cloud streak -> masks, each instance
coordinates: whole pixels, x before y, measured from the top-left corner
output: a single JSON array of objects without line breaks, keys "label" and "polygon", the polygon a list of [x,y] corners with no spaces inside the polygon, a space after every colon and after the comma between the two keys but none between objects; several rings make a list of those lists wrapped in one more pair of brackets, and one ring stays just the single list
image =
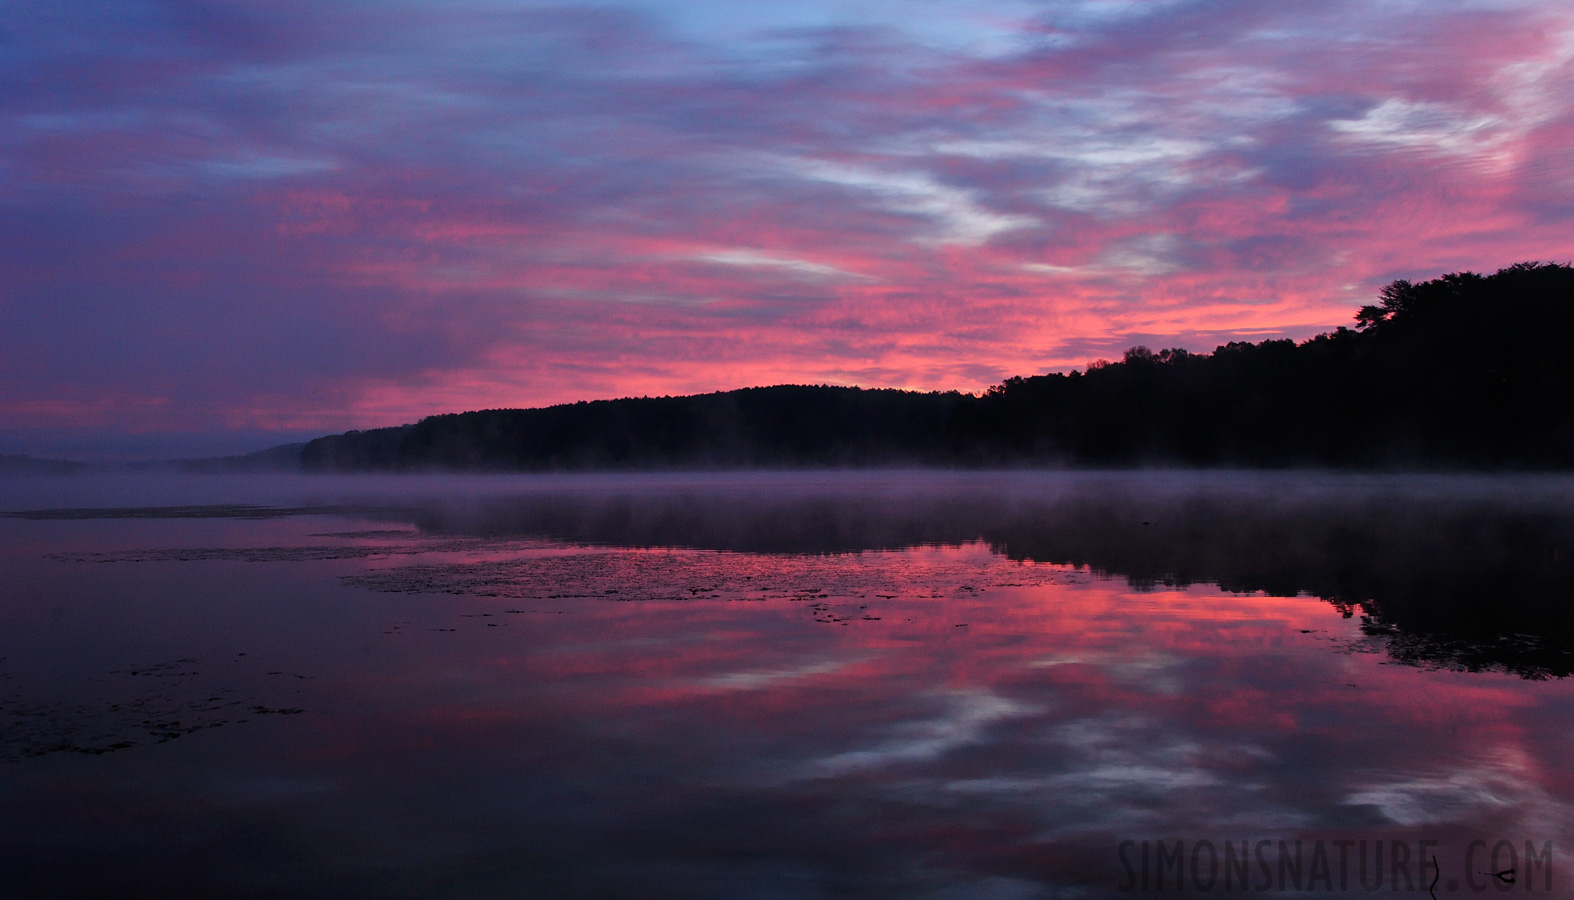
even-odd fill
[{"label": "cloud streak", "polygon": [[58,432],[313,430],[393,423],[453,409],[718,389],[783,381],[976,390],[1003,376],[1076,366],[1140,341],[1203,350],[1230,338],[1305,337],[1341,323],[1385,281],[1535,258],[1565,260],[1574,201],[1574,122],[1566,89],[1574,70],[1574,15],[1558,3],[1296,4],[931,3],[906,16],[877,3],[786,9],[732,4],[592,3],[206,4],[119,1],[87,11],[26,4],[0,34],[0,412],[9,442]]}]

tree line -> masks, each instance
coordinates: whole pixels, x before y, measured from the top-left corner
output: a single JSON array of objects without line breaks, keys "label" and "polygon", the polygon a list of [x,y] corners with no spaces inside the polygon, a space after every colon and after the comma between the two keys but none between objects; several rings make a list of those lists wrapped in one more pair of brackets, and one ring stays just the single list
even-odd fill
[{"label": "tree line", "polygon": [[538,471],[891,466],[1127,466],[1568,469],[1574,463],[1574,266],[1523,262],[1488,275],[1457,272],[1419,283],[1393,281],[1346,326],[1305,341],[1231,342],[1206,353],[1133,347],[1118,361],[1093,363],[1083,370],[1007,379],[982,394],[784,385],[689,396],[594,401],[534,409],[501,409],[432,416],[413,425],[351,432],[310,441],[301,451],[301,464],[310,471],[504,470]]}]

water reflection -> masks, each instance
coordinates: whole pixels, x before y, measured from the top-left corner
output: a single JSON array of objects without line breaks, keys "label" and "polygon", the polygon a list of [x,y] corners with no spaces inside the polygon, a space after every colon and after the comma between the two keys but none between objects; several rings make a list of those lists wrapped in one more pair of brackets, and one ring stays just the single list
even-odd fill
[{"label": "water reflection", "polygon": [[[19,757],[0,770],[0,841],[14,886],[26,897],[140,892],[159,896],[923,897],[1110,896],[1123,877],[1115,851],[1121,839],[1437,840],[1454,875],[1472,838],[1565,842],[1574,787],[1566,759],[1574,692],[1552,664],[1494,636],[1535,625],[1542,654],[1567,635],[1556,610],[1569,505],[1556,486],[1298,479],[1206,483],[1152,474],[1134,478],[881,479],[477,484],[394,489],[320,482],[245,501],[287,508],[334,504],[332,515],[106,519],[58,516],[2,520],[7,571],[0,645],[7,697],[79,716],[125,702],[134,679],[110,671],[180,660],[192,694],[303,713],[252,717],[216,711],[226,724],[95,756],[61,752]],[[1458,608],[1444,616],[1424,604],[1430,595]]]},{"label": "water reflection", "polygon": [[1469,669],[1504,668],[1534,679],[1574,672],[1574,532],[1574,494],[1565,480],[1527,479],[1218,476],[1152,474],[973,478],[924,487],[898,481],[677,484],[631,491],[615,482],[563,489],[427,502],[410,519],[430,534],[521,535],[622,546],[676,546],[764,553],[829,553],[983,541],[1010,558],[1084,567],[1129,581],[1136,588],[1216,583],[1228,590],[1323,597],[1346,615],[1361,615],[1367,634],[1403,662]]}]

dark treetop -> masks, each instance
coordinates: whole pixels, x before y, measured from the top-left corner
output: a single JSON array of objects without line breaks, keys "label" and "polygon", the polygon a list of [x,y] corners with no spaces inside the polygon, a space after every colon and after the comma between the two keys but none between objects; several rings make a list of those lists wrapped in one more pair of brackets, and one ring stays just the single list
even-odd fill
[{"label": "dark treetop", "polygon": [[1119,362],[1094,362],[1087,370],[1008,379],[981,395],[781,385],[683,397],[639,398],[433,416],[409,426],[352,432],[311,441],[300,453],[306,470],[570,470],[917,465],[1181,465],[1186,466],[1567,469],[1574,461],[1574,266],[1522,262],[1491,275],[1451,274],[1417,284],[1399,280],[1382,289],[1379,305],[1361,307],[1354,329],[1342,327],[1307,341],[1231,342],[1208,354],[1134,347]]}]

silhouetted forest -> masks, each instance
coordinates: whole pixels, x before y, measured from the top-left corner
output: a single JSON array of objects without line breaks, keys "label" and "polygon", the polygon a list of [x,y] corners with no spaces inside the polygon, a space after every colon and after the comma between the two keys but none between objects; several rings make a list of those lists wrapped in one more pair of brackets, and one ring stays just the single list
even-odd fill
[{"label": "silhouetted forest", "polygon": [[491,410],[429,417],[414,425],[354,432],[311,441],[300,454],[306,470],[570,470],[923,465],[962,466],[1004,465],[1567,469],[1574,460],[1574,266],[1523,262],[1487,276],[1466,272],[1417,283],[1394,281],[1355,315],[1355,324],[1305,341],[1231,342],[1207,354],[1133,347],[1119,361],[1093,364],[1083,371],[1011,378],[981,395],[781,385],[693,396],[600,401],[525,410]]}]

